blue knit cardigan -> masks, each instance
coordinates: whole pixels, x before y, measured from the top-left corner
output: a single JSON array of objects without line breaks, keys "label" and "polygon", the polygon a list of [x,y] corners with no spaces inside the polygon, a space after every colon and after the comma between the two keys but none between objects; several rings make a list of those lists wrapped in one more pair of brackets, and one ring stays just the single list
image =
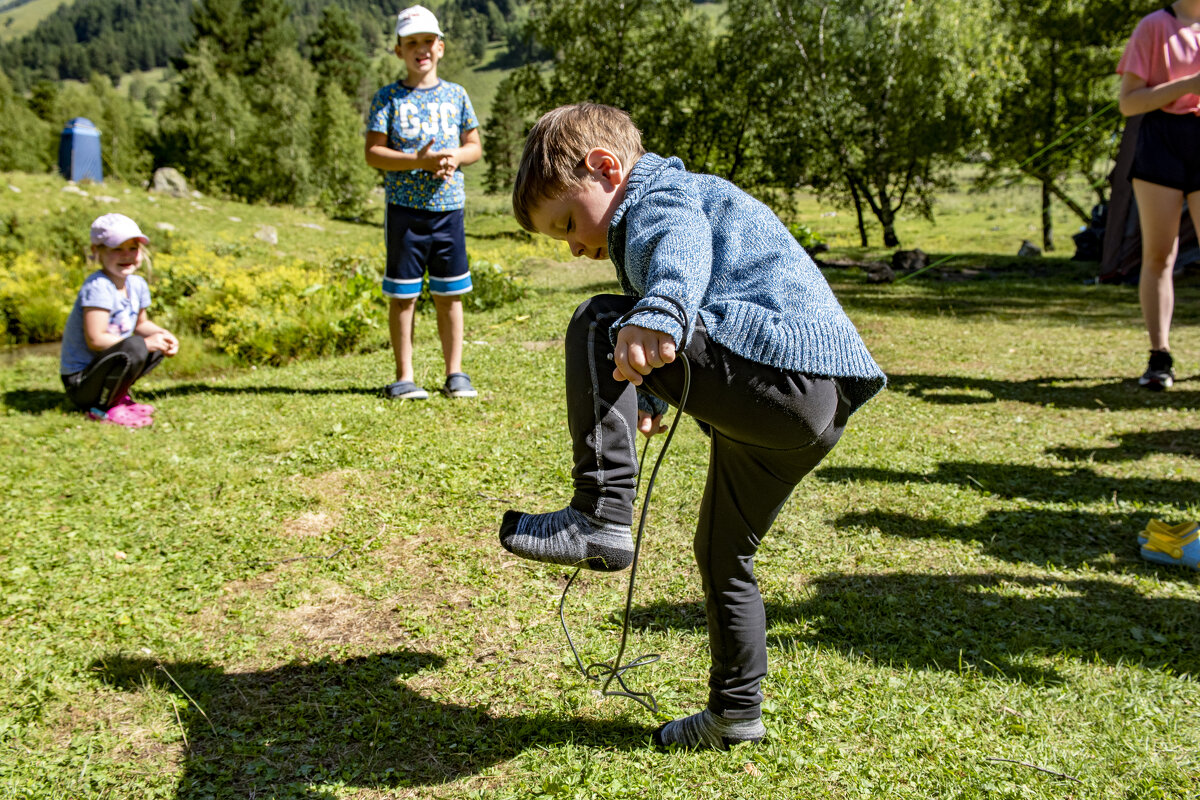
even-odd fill
[{"label": "blue knit cardigan", "polygon": [[[698,314],[711,338],[743,358],[789,371],[851,379],[842,382],[854,410],[882,388],[887,380],[811,258],[769,208],[722,178],[687,172],[681,160],[648,153],[638,160],[626,179],[624,198],[614,213],[608,232],[608,250],[625,293],[641,298],[635,307],[647,310],[632,316],[625,323],[669,333],[678,344],[690,338]],[[674,309],[663,297],[672,297],[686,308],[689,330],[685,333],[672,317],[653,309]]]}]

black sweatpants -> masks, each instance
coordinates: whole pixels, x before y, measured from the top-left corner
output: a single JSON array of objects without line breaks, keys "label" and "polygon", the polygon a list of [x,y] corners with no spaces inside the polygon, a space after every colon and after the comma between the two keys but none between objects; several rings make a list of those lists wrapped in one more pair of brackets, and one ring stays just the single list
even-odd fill
[{"label": "black sweatpants", "polygon": [[78,372],[61,376],[67,397],[80,409],[87,410],[96,407],[106,410],[128,393],[129,388],[139,379],[158,365],[164,358],[163,352],[149,352],[143,336],[132,334],[111,347],[99,353],[86,368]]},{"label": "black sweatpants", "polygon": [[[685,353],[691,366],[691,388],[684,411],[707,425],[711,439],[708,475],[695,535],[694,550],[704,589],[711,656],[709,710],[731,719],[752,719],[760,716],[760,684],[767,671],[765,611],[752,568],[758,546],[797,483],[817,465],[839,440],[851,410],[837,379],[789,372],[744,359],[709,338],[699,319]],[[637,422],[636,387],[613,378],[609,328],[636,303],[636,298],[602,294],[579,306],[569,326],[565,340],[568,422],[573,445],[574,508],[612,522],[631,524],[638,468],[636,448]],[[683,391],[684,367],[680,359],[645,376],[644,388],[677,407]]]}]

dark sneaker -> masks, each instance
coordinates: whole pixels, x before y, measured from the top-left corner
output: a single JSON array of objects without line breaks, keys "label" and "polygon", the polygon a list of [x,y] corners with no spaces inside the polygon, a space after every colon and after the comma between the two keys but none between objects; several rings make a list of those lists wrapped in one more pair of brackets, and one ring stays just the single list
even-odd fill
[{"label": "dark sneaker", "polygon": [[428,392],[416,384],[412,381],[397,381],[386,386],[383,391],[385,397],[389,399],[418,400],[423,400],[428,398]]},{"label": "dark sneaker", "polygon": [[1169,351],[1151,350],[1148,366],[1145,372],[1139,379],[1139,385],[1151,390],[1160,391],[1170,388],[1173,384],[1175,376],[1173,368],[1173,359]]},{"label": "dark sneaker", "polygon": [[445,395],[454,398],[468,398],[477,396],[477,392],[473,386],[467,374],[459,372],[450,374],[446,379],[445,384],[442,390]]}]

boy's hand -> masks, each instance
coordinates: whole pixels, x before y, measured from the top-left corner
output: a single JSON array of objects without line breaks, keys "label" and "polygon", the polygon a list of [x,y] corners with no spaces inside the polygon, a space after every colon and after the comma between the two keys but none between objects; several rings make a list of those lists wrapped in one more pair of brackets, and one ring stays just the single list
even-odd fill
[{"label": "boy's hand", "polygon": [[435,176],[445,181],[450,180],[458,167],[460,160],[457,149],[442,151],[437,151],[431,154],[437,161],[437,168],[434,172]]},{"label": "boy's hand", "polygon": [[649,440],[653,435],[667,431],[667,426],[661,423],[662,415],[652,415],[639,409],[637,426],[639,431]]},{"label": "boy's hand", "polygon": [[[636,387],[642,383],[642,376],[648,374],[654,369],[675,361],[675,345],[673,337],[663,332],[634,325],[626,325],[620,329],[613,355],[614,366],[613,377],[617,380],[627,380]],[[639,431],[641,426],[639,414]]]}]

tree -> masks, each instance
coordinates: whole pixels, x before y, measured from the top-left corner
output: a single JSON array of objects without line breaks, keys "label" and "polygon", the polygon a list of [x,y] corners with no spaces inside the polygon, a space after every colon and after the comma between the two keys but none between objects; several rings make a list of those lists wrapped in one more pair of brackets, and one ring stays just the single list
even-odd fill
[{"label": "tree", "polygon": [[354,218],[361,215],[371,190],[377,181],[376,175],[363,158],[364,126],[362,118],[335,80],[322,81],[318,94],[313,127],[315,132],[311,160],[315,167],[314,178],[318,201],[324,211],[331,216]]},{"label": "tree", "polygon": [[49,125],[40,119],[14,91],[11,83],[4,73],[0,71],[0,171],[45,172],[51,164],[48,145],[52,140],[52,132]]},{"label": "tree", "polygon": [[521,67],[502,82],[486,129],[489,166],[488,185],[495,188],[510,181],[529,120],[554,106],[585,100],[609,104],[627,110],[641,129],[648,149],[682,156],[692,167],[732,177],[747,161],[742,147],[751,140],[730,128],[741,123],[743,91],[726,80],[736,77],[728,59],[718,58],[718,44],[707,18],[694,12],[690,0],[646,0],[632,4],[611,0],[535,0],[521,37],[528,51],[553,53],[552,71],[535,62]]},{"label": "tree", "polygon": [[219,73],[213,39],[205,38],[197,41],[184,56],[178,83],[165,103],[160,119],[160,138],[157,157],[158,163],[175,166],[200,188],[211,192],[232,193],[239,180],[245,146],[256,123],[239,80]]},{"label": "tree", "polygon": [[1004,16],[1021,70],[1000,97],[1001,113],[987,134],[990,159],[984,185],[1016,172],[1040,184],[1043,249],[1053,250],[1052,199],[1060,200],[1087,224],[1091,214],[1067,192],[1067,177],[1082,174],[1096,192],[1098,202],[1106,202],[1104,173],[1116,148],[1116,133],[1124,122],[1116,107],[1117,81],[1113,73],[1121,48],[1140,16],[1127,4],[1105,0],[1004,0]]},{"label": "tree", "polygon": [[310,60],[322,82],[335,81],[345,98],[349,98],[365,113],[368,98],[365,94],[364,85],[369,66],[360,28],[343,8],[331,4],[323,10],[318,29],[309,39],[311,51]]},{"label": "tree", "polygon": [[106,175],[111,175],[129,182],[138,182],[149,177],[152,164],[152,158],[148,148],[151,140],[149,116],[144,106],[128,99],[116,90],[108,76],[95,73],[89,82],[88,90],[95,99],[98,107],[98,116],[92,120],[103,133],[102,156]]},{"label": "tree", "polygon": [[243,198],[274,203],[302,204],[311,199],[315,191],[313,169],[310,154],[313,135],[312,114],[316,97],[316,79],[314,71],[296,52],[293,45],[264,57],[262,67],[242,82],[255,119],[245,149],[245,164],[233,185],[235,193]]},{"label": "tree", "polygon": [[[895,230],[896,215],[906,206],[930,216],[934,190],[975,139],[976,131],[995,113],[997,88],[1005,82],[1010,66],[1002,37],[996,35],[995,6],[985,0],[930,0],[919,5],[904,0],[826,0],[730,0],[731,41],[755,41],[761,48],[758,58],[770,74],[769,130],[763,144],[776,160],[776,179],[786,183],[808,182],[832,200],[856,208],[862,245],[868,245],[863,206],[876,217],[888,248],[900,245]],[[788,171],[788,164],[800,165],[805,172]]]}]

